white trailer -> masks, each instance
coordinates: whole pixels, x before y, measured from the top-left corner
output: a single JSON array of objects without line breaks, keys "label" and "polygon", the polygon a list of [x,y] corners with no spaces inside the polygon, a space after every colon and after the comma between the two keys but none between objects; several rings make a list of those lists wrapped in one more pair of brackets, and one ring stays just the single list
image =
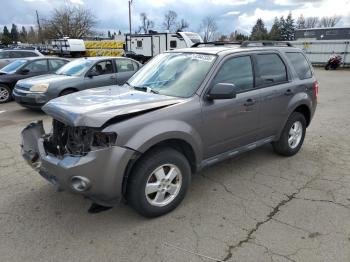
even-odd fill
[{"label": "white trailer", "polygon": [[52,51],[56,54],[62,56],[68,55],[74,57],[81,56],[85,54],[86,48],[83,40],[81,39],[71,39],[67,37],[65,37],[61,39],[56,39],[52,40],[51,45],[52,43]]},{"label": "white trailer", "polygon": [[159,33],[154,32],[147,34],[126,34],[126,40],[125,38],[126,46],[125,50],[128,52],[133,53],[137,56],[143,57],[145,61],[156,55],[168,50],[174,50],[174,49],[190,47],[194,44],[203,41],[199,34],[191,32],[165,33]]}]

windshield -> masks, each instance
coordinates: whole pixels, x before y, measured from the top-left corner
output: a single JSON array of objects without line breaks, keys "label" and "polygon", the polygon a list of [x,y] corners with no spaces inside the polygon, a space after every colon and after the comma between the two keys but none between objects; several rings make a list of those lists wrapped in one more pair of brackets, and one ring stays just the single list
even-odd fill
[{"label": "windshield", "polygon": [[3,72],[7,74],[14,73],[16,71],[25,64],[27,63],[27,60],[23,60],[23,59],[21,60],[17,60],[9,64],[1,69],[1,72]]},{"label": "windshield", "polygon": [[87,72],[94,62],[90,60],[84,59],[77,59],[65,65],[58,70],[57,69],[56,74],[62,75],[73,76],[82,76]]},{"label": "windshield", "polygon": [[128,82],[132,87],[139,88],[149,88],[160,94],[179,97],[189,97],[193,95],[199,87],[212,65],[216,57],[217,56],[212,55],[189,53],[165,53],[157,56],[139,70]]}]

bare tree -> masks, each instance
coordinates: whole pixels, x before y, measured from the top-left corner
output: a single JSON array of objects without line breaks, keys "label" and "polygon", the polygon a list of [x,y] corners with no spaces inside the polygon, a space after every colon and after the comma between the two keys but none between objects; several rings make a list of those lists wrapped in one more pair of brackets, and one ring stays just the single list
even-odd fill
[{"label": "bare tree", "polygon": [[148,31],[151,30],[154,26],[154,22],[148,18],[147,14],[146,13],[142,13],[140,14],[141,26],[139,28],[139,32],[142,32],[146,34],[150,32]]},{"label": "bare tree", "polygon": [[305,20],[304,24],[306,29],[310,28],[314,28],[318,27],[319,23],[319,18],[317,17],[307,17]]},{"label": "bare tree", "polygon": [[91,11],[82,7],[73,7],[65,6],[58,9],[54,9],[51,18],[43,21],[43,26],[44,34],[49,38],[58,38],[62,37],[81,38],[85,36],[89,35],[93,33],[92,29],[96,23],[96,20],[94,16]]},{"label": "bare tree", "polygon": [[341,20],[341,16],[333,15],[335,16],[331,16],[327,17],[327,16],[321,18],[319,25],[319,27],[333,27]]},{"label": "bare tree", "polygon": [[178,14],[174,11],[170,10],[164,16],[163,28],[166,30],[170,30],[168,31],[172,32],[176,31],[177,15]]},{"label": "bare tree", "polygon": [[187,28],[189,27],[189,23],[185,20],[183,19],[182,18],[178,24],[177,22],[177,27],[176,31],[182,31]]},{"label": "bare tree", "polygon": [[301,14],[297,20],[296,24],[296,28],[299,29],[305,29],[305,19],[303,15]]},{"label": "bare tree", "polygon": [[209,16],[203,19],[200,26],[200,30],[202,33],[204,42],[212,41],[216,38],[214,37],[218,37],[217,32],[217,30],[218,28],[214,18]]}]

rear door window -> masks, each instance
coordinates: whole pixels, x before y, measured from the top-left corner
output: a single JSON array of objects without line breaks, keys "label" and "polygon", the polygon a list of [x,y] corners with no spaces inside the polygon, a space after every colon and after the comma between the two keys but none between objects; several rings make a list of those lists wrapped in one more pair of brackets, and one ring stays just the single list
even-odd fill
[{"label": "rear door window", "polygon": [[246,91],[254,88],[254,82],[253,69],[251,60],[251,56],[244,56],[238,57],[231,58],[224,62],[224,63],[219,70],[216,76],[215,76],[213,84],[222,83],[227,83],[234,84],[236,88],[237,93]]},{"label": "rear door window", "polygon": [[10,57],[13,58],[20,58],[25,56],[22,56],[21,52],[13,51],[10,52]]},{"label": "rear door window", "polygon": [[47,60],[49,61],[49,65],[50,71],[55,71],[59,69],[61,67],[67,63],[67,62],[63,60],[53,59],[49,59],[51,60]]},{"label": "rear door window", "polygon": [[284,63],[278,54],[271,53],[269,54],[260,54],[256,55],[257,73],[257,77],[256,81],[258,86],[267,86],[282,83],[287,81],[287,72],[286,67]]},{"label": "rear door window", "polygon": [[3,51],[5,52],[0,52],[0,59],[4,59],[9,58],[9,52]]},{"label": "rear door window", "polygon": [[117,59],[115,60],[117,67],[117,71],[118,73],[127,72],[135,71],[134,65],[133,61],[125,59]]},{"label": "rear door window", "polygon": [[312,72],[310,66],[305,57],[302,53],[298,52],[287,52],[286,55],[294,68],[300,80],[301,79],[307,79],[312,77]]}]

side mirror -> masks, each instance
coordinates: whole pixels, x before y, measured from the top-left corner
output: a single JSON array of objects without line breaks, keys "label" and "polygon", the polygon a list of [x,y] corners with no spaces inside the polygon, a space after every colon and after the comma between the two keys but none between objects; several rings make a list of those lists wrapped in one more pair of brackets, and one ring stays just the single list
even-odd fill
[{"label": "side mirror", "polygon": [[234,84],[224,83],[218,83],[213,86],[213,87],[206,96],[207,100],[226,99],[231,99],[236,97],[235,86]]},{"label": "side mirror", "polygon": [[87,77],[92,78],[95,76],[98,76],[99,75],[96,70],[91,70],[87,73]]},{"label": "side mirror", "polygon": [[31,71],[28,69],[20,69],[19,72],[20,74],[25,75],[29,73]]}]

